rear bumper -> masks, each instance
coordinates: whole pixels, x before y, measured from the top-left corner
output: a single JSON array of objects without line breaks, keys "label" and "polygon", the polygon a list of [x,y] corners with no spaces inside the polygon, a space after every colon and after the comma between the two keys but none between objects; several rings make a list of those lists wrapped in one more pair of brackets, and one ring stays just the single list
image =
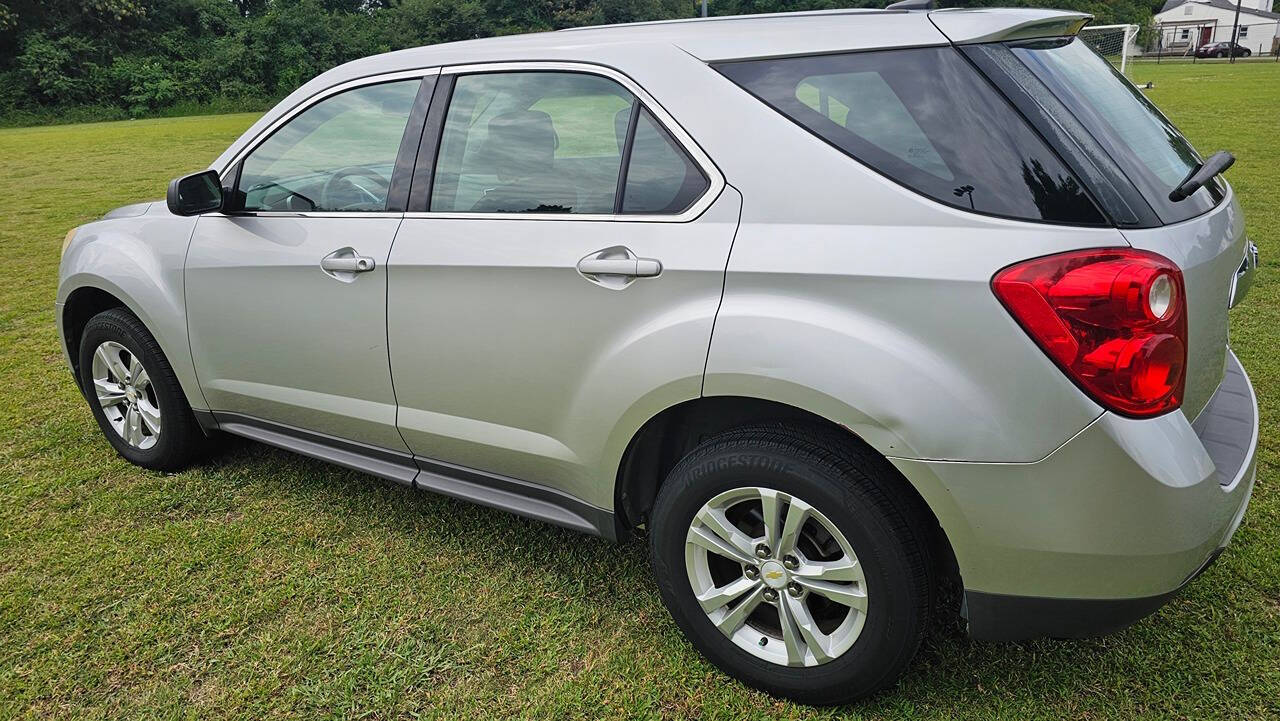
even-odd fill
[{"label": "rear bumper", "polygon": [[1141,421],[1105,414],[1048,457],[1036,463],[967,463],[894,460],[934,509],[952,545],[965,587],[965,610],[974,637],[1007,640],[1040,636],[1079,637],[1115,631],[1153,612],[1209,565],[1229,542],[1245,513],[1255,477],[1258,422],[1256,400],[1248,378],[1234,354],[1228,352],[1226,373],[1220,387],[1193,424],[1181,412]]},{"label": "rear bumper", "polygon": [[972,638],[990,641],[1013,641],[1044,637],[1063,638],[1085,638],[1117,632],[1153,613],[1174,597],[1184,587],[1210,567],[1226,547],[1222,547],[1213,552],[1196,571],[1174,590],[1154,596],[1118,599],[1066,599],[994,594],[966,590],[962,614],[968,621],[968,631]]}]

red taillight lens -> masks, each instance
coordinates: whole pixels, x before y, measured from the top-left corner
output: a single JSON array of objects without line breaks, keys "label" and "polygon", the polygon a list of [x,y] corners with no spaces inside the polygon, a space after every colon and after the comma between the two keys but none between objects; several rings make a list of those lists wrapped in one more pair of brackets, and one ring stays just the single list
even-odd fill
[{"label": "red taillight lens", "polygon": [[1185,386],[1187,324],[1183,275],[1171,261],[1154,253],[1126,248],[1077,251],[1034,259],[1005,268],[991,280],[995,295],[1039,346],[1083,389],[1106,408],[1128,416],[1149,417],[1179,407]]}]

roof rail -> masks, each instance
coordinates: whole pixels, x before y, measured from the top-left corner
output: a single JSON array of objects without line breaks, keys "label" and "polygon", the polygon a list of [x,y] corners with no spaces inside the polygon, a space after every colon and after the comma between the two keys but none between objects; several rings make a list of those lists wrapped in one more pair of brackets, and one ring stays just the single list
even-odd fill
[{"label": "roof rail", "polygon": [[875,14],[885,12],[877,8],[835,8],[831,9],[785,12],[762,13],[685,18],[579,26],[563,28],[556,32],[570,32],[611,28],[690,24],[716,23],[730,21],[821,16]]}]

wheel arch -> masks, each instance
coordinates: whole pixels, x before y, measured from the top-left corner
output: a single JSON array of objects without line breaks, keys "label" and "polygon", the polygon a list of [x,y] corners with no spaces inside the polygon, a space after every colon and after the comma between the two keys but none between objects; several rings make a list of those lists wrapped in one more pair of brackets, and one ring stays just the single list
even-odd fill
[{"label": "wheel arch", "polygon": [[[115,308],[121,308],[133,314],[153,336],[173,368],[189,405],[194,409],[204,408],[205,404],[196,379],[185,335],[185,316],[179,318],[177,323],[169,323],[168,333],[164,331],[143,305],[122,289],[101,276],[81,274],[63,281],[57,318],[64,350],[78,388],[80,388],[79,345],[86,323],[97,314]],[[181,338],[175,338],[174,327],[181,328]]]},{"label": "wheel arch", "polygon": [[59,329],[69,362],[74,370],[79,362],[76,350],[84,323],[96,313],[114,307],[123,307],[137,317],[155,339],[174,371],[189,405],[194,409],[207,409],[196,376],[188,339],[185,298],[185,255],[196,219],[173,216],[153,202],[142,215],[111,217],[79,227],[61,257],[57,297]]},{"label": "wheel arch", "polygon": [[[858,444],[884,458],[882,454],[847,427],[809,410],[777,401],[747,396],[702,396],[666,408],[650,418],[634,433],[621,458],[615,479],[614,512],[620,538],[632,533],[642,533],[658,491],[669,472],[682,457],[707,438],[732,429],[764,422],[785,422],[820,426],[837,432],[851,444]],[[956,590],[959,584],[955,558],[946,530],[939,521],[939,515],[924,498],[931,493],[924,493],[886,459],[886,465],[899,482],[899,491],[931,522],[930,539],[940,566],[938,578],[956,579]]]},{"label": "wheel arch", "polygon": [[61,319],[64,346],[76,381],[79,386],[79,348],[84,329],[89,320],[97,314],[116,308],[123,308],[137,315],[128,305],[114,294],[99,287],[86,285],[78,287],[69,293],[61,311]]}]

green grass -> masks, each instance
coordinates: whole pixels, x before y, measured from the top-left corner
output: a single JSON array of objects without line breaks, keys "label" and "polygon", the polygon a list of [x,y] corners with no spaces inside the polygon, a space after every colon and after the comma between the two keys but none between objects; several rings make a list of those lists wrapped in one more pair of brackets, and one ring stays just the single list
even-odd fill
[{"label": "green grass", "polygon": [[[0,128],[90,123],[135,119],[140,118],[128,110],[111,104],[29,109],[13,109],[0,114]],[[160,109],[146,111],[144,118],[173,118],[196,115],[260,112],[274,105],[278,99],[258,98],[216,98],[208,101],[182,100]]]},{"label": "green grass", "polygon": [[721,676],[683,640],[655,595],[641,544],[617,545],[400,487],[254,444],[236,443],[214,461],[171,476],[138,470],[113,455],[73,387],[56,342],[52,309],[59,245],[66,230],[125,202],[162,196],[167,178],[202,167],[254,119],[245,114],[0,131],[0,243],[4,259],[0,308],[0,717],[50,718],[599,717],[646,716],[724,718],[1255,718],[1280,715],[1280,501],[1273,484],[1280,459],[1280,216],[1279,65],[1138,66],[1131,73],[1203,150],[1232,149],[1240,160],[1230,173],[1265,261],[1249,300],[1233,314],[1232,341],[1254,380],[1262,405],[1261,477],[1244,524],[1222,560],[1164,610],[1120,635],[1091,641],[984,645],[944,631],[930,640],[899,688],[855,708],[816,710],[771,699]]}]

